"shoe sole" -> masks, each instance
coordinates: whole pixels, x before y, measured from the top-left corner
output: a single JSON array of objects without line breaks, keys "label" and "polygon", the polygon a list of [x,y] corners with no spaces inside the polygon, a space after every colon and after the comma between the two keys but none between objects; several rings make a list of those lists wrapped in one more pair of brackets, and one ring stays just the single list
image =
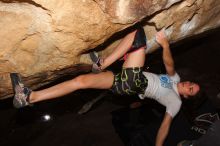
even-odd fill
[{"label": "shoe sole", "polygon": [[20,85],[19,84],[19,82],[21,82],[21,80],[18,74],[19,73],[10,73],[10,76],[13,89],[16,94],[16,86]]}]

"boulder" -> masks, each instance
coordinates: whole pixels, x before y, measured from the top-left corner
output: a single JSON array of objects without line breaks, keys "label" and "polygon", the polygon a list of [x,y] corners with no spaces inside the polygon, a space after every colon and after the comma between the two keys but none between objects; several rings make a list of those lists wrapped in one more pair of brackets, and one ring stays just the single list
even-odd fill
[{"label": "boulder", "polygon": [[[9,73],[14,72],[20,73],[25,83],[33,89],[36,89],[57,79],[65,75],[70,74],[74,75],[90,71],[91,65],[91,61],[88,56],[87,52],[97,48],[101,48],[100,55],[107,56],[118,43],[120,39],[126,34],[127,29],[139,21],[143,25],[148,38],[148,49],[150,53],[159,48],[154,38],[156,31],[164,29],[171,43],[173,43],[185,38],[201,34],[215,28],[220,26],[220,1],[214,0],[61,0],[0,0],[0,58],[0,99],[11,97],[13,94]],[[121,38],[116,36],[120,34]]]}]

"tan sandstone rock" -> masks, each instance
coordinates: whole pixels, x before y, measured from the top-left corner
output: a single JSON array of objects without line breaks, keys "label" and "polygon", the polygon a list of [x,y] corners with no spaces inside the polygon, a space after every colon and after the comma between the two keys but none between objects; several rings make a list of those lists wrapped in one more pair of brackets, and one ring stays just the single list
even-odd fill
[{"label": "tan sandstone rock", "polygon": [[[96,47],[105,42],[109,45],[99,53],[105,56],[109,54],[119,41],[115,39],[108,39],[114,34],[140,21],[144,26],[145,31],[148,37],[148,42],[149,52],[153,52],[158,46],[154,40],[154,36],[157,30],[164,28],[171,42],[175,42],[190,36],[196,35],[214,28],[219,27],[220,23],[220,1],[216,0],[61,0],[5,0],[0,0],[0,68],[0,98],[12,97],[13,93],[9,76],[9,72],[19,72],[22,76],[25,83],[33,89],[35,89],[49,83],[58,78],[66,74],[76,74],[80,71],[89,71],[91,66],[85,66],[91,62],[87,54],[81,55],[86,52]],[[85,64],[80,67],[79,64]]]}]

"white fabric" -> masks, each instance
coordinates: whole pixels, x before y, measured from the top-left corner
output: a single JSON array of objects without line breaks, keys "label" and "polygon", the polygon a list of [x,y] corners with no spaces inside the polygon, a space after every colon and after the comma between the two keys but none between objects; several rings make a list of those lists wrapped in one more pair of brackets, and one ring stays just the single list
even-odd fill
[{"label": "white fabric", "polygon": [[151,73],[147,72],[143,72],[143,73],[146,77],[148,80],[148,85],[146,89],[144,94],[140,94],[139,97],[142,99],[146,98],[150,98],[154,99],[166,107],[166,111],[171,117],[175,117],[175,116],[179,111],[181,106],[182,100],[181,102],[180,96],[177,89],[177,83],[180,82],[180,78],[178,74],[176,72],[174,76],[170,76],[165,74],[158,75]]}]

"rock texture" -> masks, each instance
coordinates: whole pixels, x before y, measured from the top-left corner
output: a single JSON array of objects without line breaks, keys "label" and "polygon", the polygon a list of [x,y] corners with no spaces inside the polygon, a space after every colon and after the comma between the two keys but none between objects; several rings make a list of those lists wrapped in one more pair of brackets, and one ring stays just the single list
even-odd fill
[{"label": "rock texture", "polygon": [[137,22],[141,22],[148,37],[148,45],[150,53],[158,47],[155,42],[154,37],[156,31],[164,28],[170,40],[174,42],[187,37],[196,35],[217,27],[220,25],[220,1],[214,0],[62,0],[0,0],[0,57],[0,99],[12,96],[13,94],[9,76],[9,72],[20,72],[25,83],[34,89],[46,84],[66,74],[75,73],[79,73],[79,71],[89,71],[90,66],[79,66],[79,64],[87,64],[91,63],[87,54],[81,55],[86,52],[96,47],[105,42],[108,42],[107,49],[103,48],[102,55],[107,55],[118,42],[116,39],[108,39],[114,34],[129,27]]}]

